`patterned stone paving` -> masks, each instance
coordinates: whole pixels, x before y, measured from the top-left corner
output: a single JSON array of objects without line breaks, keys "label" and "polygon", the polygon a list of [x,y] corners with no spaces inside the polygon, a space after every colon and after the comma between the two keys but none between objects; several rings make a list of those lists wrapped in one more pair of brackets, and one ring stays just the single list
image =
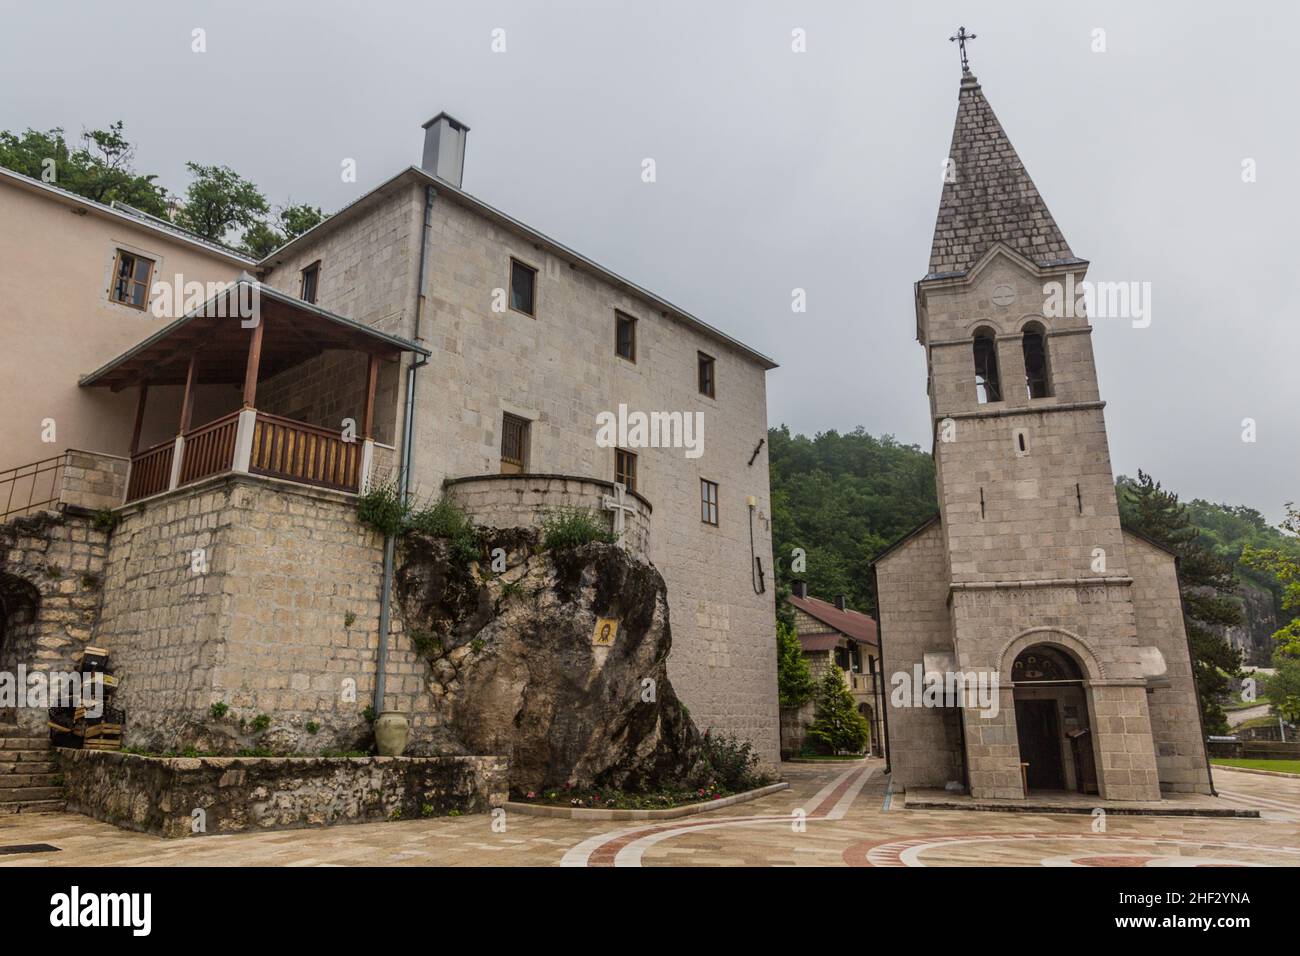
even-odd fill
[{"label": "patterned stone paving", "polygon": [[0,817],[0,847],[47,842],[61,852],[0,854],[0,867],[57,865],[516,866],[1016,866],[1300,866],[1300,781],[1216,769],[1215,778],[1226,805],[1260,809],[1260,819],[1108,816],[1105,832],[1094,832],[1095,819],[1087,815],[903,809],[896,798],[886,811],[886,780],[875,760],[853,765],[788,764],[782,769],[792,788],[763,799],[664,824],[619,824],[511,815],[503,832],[495,832],[487,815],[168,840],[130,832],[74,814]]}]

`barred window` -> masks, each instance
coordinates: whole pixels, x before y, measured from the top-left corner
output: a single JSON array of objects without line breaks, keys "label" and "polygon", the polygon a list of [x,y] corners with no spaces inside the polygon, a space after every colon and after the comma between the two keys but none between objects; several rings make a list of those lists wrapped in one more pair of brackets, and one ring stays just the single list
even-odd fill
[{"label": "barred window", "polygon": [[529,434],[529,420],[505,412],[503,419],[501,449],[501,474],[519,474],[526,472]]}]

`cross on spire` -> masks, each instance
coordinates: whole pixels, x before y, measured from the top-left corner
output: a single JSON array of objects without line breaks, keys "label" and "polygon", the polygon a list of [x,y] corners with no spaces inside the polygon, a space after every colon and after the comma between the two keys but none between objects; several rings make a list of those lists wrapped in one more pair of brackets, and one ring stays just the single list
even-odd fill
[{"label": "cross on spire", "polygon": [[951,42],[958,42],[960,51],[961,65],[963,74],[969,74],[970,71],[966,47],[966,41],[978,38],[975,34],[966,32],[964,26],[960,26],[957,34],[949,38]]}]

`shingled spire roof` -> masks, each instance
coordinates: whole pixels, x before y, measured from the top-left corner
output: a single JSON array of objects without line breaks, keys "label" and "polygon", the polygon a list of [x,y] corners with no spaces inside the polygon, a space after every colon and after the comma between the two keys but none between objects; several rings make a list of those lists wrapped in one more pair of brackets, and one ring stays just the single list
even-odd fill
[{"label": "shingled spire roof", "polygon": [[930,276],[965,273],[994,243],[1000,241],[1039,265],[1070,261],[1077,261],[984,95],[976,78],[967,72],[961,79],[958,108],[949,156],[951,161],[945,179],[935,228],[929,266]]}]

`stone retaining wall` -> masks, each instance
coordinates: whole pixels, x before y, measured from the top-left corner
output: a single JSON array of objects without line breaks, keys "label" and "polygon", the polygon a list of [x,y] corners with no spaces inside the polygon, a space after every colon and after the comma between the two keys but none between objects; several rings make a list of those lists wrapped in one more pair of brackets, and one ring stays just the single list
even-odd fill
[{"label": "stone retaining wall", "polygon": [[67,449],[62,475],[60,502],[64,507],[80,507],[92,512],[116,509],[122,504],[126,492],[130,463],[128,458],[74,449]]},{"label": "stone retaining wall", "polygon": [[[444,482],[447,495],[479,525],[501,528],[520,527],[536,528],[540,526],[548,511],[564,508],[582,508],[598,514],[613,527],[613,513],[604,509],[603,498],[615,494],[613,482],[563,475],[512,475],[490,474],[451,479]],[[639,495],[628,493],[625,500],[635,511],[625,515],[623,543],[630,554],[649,560],[651,504]]]},{"label": "stone retaining wall", "polygon": [[218,758],[154,758],[122,753],[59,749],[68,809],[126,828],[168,837],[312,827],[487,811],[506,804],[508,760],[504,757]]}]

